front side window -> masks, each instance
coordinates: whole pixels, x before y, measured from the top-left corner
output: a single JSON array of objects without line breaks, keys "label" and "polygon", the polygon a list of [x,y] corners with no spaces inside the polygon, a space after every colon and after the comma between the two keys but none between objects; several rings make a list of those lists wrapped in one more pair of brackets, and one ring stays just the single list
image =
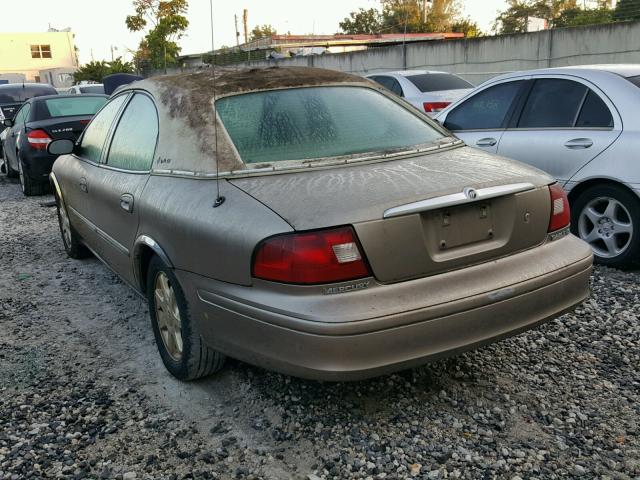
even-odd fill
[{"label": "front side window", "polygon": [[570,128],[574,126],[579,111],[589,89],[585,85],[571,80],[555,79],[542,79],[535,82],[525,105],[518,124],[518,128]]},{"label": "front side window", "polygon": [[253,163],[316,159],[363,154],[380,154],[386,152],[408,150],[431,143],[443,137],[442,133],[421,118],[375,90],[357,87],[329,86],[279,90],[244,94],[222,98],[215,103],[217,111],[242,160],[246,163]]},{"label": "front side window", "polygon": [[521,88],[522,81],[513,81],[490,87],[473,96],[452,111],[446,118],[445,127],[453,131],[470,130],[485,130],[505,128],[508,113]]},{"label": "front side window", "polygon": [[51,51],[51,45],[31,45],[31,54],[32,58],[52,58]]},{"label": "front side window", "polygon": [[104,106],[104,107],[94,118],[85,130],[82,139],[80,149],[80,156],[86,159],[97,163],[100,161],[103,148],[110,128],[127,95],[125,94],[116,97]]},{"label": "front side window", "polygon": [[146,171],[150,170],[155,150],[158,134],[158,118],[155,106],[148,96],[141,94],[136,94],[127,106],[118,123],[110,147],[107,160],[107,165],[117,168],[135,171]]}]

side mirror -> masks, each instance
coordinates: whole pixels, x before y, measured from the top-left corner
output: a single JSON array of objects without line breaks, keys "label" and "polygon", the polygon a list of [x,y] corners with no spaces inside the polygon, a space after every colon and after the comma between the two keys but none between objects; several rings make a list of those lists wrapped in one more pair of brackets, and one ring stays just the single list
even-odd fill
[{"label": "side mirror", "polygon": [[75,144],[72,140],[66,139],[59,139],[53,141],[49,143],[47,148],[47,152],[52,155],[62,155],[74,153],[73,152],[75,148]]},{"label": "side mirror", "polygon": [[3,121],[3,125],[6,127],[11,128],[14,124],[14,123],[13,119],[4,119]]}]

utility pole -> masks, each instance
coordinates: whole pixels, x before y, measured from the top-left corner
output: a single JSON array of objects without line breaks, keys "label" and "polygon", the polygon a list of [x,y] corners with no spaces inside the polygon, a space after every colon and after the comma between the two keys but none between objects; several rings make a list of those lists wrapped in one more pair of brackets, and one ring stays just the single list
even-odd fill
[{"label": "utility pole", "polygon": [[240,34],[238,30],[238,19],[237,14],[234,14],[235,30],[236,38],[236,42],[237,46],[239,46],[239,42]]},{"label": "utility pole", "polygon": [[243,20],[244,36],[244,40],[245,44],[248,43],[248,10],[244,8],[243,13]]}]

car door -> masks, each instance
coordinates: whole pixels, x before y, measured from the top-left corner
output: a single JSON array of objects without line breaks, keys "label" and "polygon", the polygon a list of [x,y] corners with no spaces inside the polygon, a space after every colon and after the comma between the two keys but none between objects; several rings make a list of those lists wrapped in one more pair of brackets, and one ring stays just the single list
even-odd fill
[{"label": "car door", "polygon": [[8,160],[9,164],[14,171],[18,171],[19,169],[17,151],[19,143],[20,137],[24,132],[25,123],[30,111],[31,107],[30,103],[24,103],[13,119],[13,125],[7,133],[4,146],[5,156]]},{"label": "car door", "polygon": [[497,152],[499,144],[527,82],[523,79],[516,79],[485,87],[474,95],[469,97],[441,116],[437,116],[438,121],[469,145],[493,153]]},{"label": "car door", "polygon": [[155,151],[158,135],[158,117],[155,105],[147,94],[138,92],[130,98],[112,133],[111,139],[98,174],[92,178],[91,193],[91,200],[94,213],[93,219],[100,235],[98,253],[118,274],[131,283],[135,282],[132,257],[139,221],[139,213],[138,202],[148,178]]},{"label": "car door", "polygon": [[503,134],[498,150],[499,154],[525,162],[544,170],[564,184],[577,171],[611,145],[621,133],[622,127],[620,118],[610,101],[593,86],[575,77],[547,77],[535,79],[521,112],[513,119],[509,129]]},{"label": "car door", "polygon": [[93,218],[95,214],[92,207],[91,196],[93,192],[94,178],[100,173],[99,166],[103,158],[104,148],[115,121],[129,94],[124,94],[113,98],[94,117],[82,134],[74,154],[59,158],[56,162],[61,162],[61,168],[56,168],[56,178],[62,190],[64,200],[71,223],[92,250],[96,251],[99,244],[99,236]]}]

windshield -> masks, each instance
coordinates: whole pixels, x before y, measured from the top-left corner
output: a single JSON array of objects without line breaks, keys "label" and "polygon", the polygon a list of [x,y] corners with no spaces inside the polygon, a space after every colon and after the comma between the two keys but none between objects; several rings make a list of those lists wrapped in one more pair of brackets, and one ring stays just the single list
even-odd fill
[{"label": "windshield", "polygon": [[404,108],[375,90],[362,87],[315,87],[251,93],[223,98],[216,102],[217,111],[244,163],[253,163],[313,159],[352,155],[362,153],[409,149],[433,142],[443,137],[441,133],[417,115]]},{"label": "windshield", "polygon": [[83,86],[79,87],[80,92],[84,94],[84,93],[95,94],[104,94],[104,86],[100,84],[99,85],[95,85]]},{"label": "windshield", "polygon": [[72,97],[48,99],[44,101],[47,109],[50,117],[57,117],[83,115],[93,115],[103,106],[107,99],[106,97],[88,96],[76,96]]},{"label": "windshield", "polygon": [[0,104],[9,103],[21,103],[30,98],[38,96],[57,94],[57,92],[54,88],[47,85],[39,86],[16,84],[14,85],[0,86]]},{"label": "windshield", "polygon": [[432,73],[428,74],[421,74],[406,76],[406,78],[410,81],[422,92],[430,92],[473,88],[473,85],[465,80],[454,75],[443,73]]}]

